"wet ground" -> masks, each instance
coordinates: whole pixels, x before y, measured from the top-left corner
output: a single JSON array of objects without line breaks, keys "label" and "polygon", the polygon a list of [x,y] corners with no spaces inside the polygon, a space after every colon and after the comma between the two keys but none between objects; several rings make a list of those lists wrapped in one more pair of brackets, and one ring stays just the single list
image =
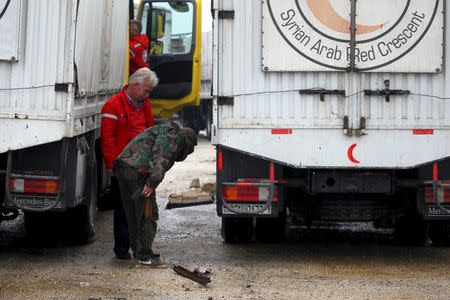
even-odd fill
[{"label": "wet ground", "polygon": [[210,268],[212,282],[205,287],[175,274],[172,269],[159,270],[136,267],[134,261],[121,261],[112,257],[112,211],[100,211],[97,220],[97,238],[92,244],[81,246],[68,245],[60,239],[38,243],[29,241],[25,235],[22,216],[13,222],[0,224],[0,299],[329,299],[450,299],[450,248],[397,246],[393,243],[389,232],[366,232],[352,230],[331,231],[320,229],[298,233],[296,240],[275,244],[262,244],[254,243],[239,245],[224,244],[220,236],[220,219],[216,216],[214,204],[168,211],[164,209],[169,193],[186,190],[192,178],[199,178],[202,182],[214,180],[214,150],[206,141],[202,141],[194,154],[185,162],[176,164],[166,176],[165,182],[158,188],[160,215],[159,231],[155,244],[156,250],[161,253],[165,261],[191,270],[201,266]]}]

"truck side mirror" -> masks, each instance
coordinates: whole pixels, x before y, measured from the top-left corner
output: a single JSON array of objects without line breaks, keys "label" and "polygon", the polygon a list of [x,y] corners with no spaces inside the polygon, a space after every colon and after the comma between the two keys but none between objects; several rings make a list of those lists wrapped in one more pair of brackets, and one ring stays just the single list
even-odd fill
[{"label": "truck side mirror", "polygon": [[189,12],[189,7],[187,3],[183,2],[169,2],[170,7],[177,12],[182,13]]},{"label": "truck side mirror", "polygon": [[165,10],[154,8],[152,11],[152,16],[151,20],[152,22],[150,39],[152,40],[156,40],[164,37],[165,35],[166,14]]},{"label": "truck side mirror", "polygon": [[161,41],[156,41],[152,42],[152,47],[150,51],[150,54],[153,55],[162,55],[164,50],[164,43]]},{"label": "truck side mirror", "polygon": [[200,101],[201,65],[201,0],[142,0],[142,4],[139,9],[138,19],[140,19],[151,44],[147,61],[160,80],[159,84],[152,92],[152,112],[158,119],[168,119],[180,108],[189,105],[198,105]]}]

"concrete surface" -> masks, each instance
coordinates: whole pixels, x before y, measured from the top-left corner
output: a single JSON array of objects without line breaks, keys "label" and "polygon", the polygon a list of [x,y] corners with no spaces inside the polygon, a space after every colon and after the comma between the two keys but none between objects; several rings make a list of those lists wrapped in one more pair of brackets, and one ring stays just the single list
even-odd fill
[{"label": "concrete surface", "polygon": [[168,211],[164,209],[169,193],[185,191],[194,177],[203,181],[214,180],[214,148],[202,140],[195,153],[184,162],[176,164],[157,191],[161,217],[155,248],[166,262],[191,269],[202,266],[212,268],[211,283],[205,287],[177,275],[170,269],[160,270],[135,267],[135,261],[121,261],[114,258],[112,251],[112,211],[100,211],[97,220],[97,239],[89,245],[77,246],[69,245],[57,238],[40,244],[32,243],[25,236],[22,216],[13,222],[5,222],[0,225],[0,299],[7,299],[339,299],[450,299],[450,248],[396,246],[390,242],[389,236],[377,234],[336,233],[324,232],[318,235],[310,232],[298,240],[275,244],[259,244],[229,245],[223,243],[220,234],[220,220],[216,215],[214,205],[199,206]]}]

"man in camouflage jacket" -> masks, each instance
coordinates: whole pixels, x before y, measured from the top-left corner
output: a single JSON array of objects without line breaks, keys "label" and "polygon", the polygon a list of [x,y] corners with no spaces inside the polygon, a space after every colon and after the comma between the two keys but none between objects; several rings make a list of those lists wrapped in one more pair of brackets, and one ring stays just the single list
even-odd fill
[{"label": "man in camouflage jacket", "polygon": [[155,126],[144,131],[135,137],[124,149],[115,161],[114,168],[120,187],[121,197],[128,221],[128,228],[131,247],[140,264],[158,267],[167,267],[160,262],[159,255],[153,252],[152,245],[157,231],[158,209],[155,194],[155,189],[162,181],[166,172],[172,167],[175,161],[183,161],[194,149],[197,144],[197,138],[194,131],[189,128],[182,128],[174,123],[166,125]]}]

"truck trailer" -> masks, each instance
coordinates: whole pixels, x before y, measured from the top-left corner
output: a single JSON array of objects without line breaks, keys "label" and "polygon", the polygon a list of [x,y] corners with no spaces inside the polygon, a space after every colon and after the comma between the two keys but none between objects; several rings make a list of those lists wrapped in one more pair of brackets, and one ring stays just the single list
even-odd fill
[{"label": "truck trailer", "polygon": [[213,0],[213,110],[212,141],[217,147],[217,213],[222,219],[222,234],[226,242],[275,239],[287,236],[288,228],[345,222],[370,222],[377,228],[393,228],[398,241],[418,243],[430,240],[436,244],[449,243],[450,225],[450,92],[448,85],[450,70],[447,64],[450,53],[448,45],[450,17],[445,1],[395,0],[370,1],[300,0]]}]

